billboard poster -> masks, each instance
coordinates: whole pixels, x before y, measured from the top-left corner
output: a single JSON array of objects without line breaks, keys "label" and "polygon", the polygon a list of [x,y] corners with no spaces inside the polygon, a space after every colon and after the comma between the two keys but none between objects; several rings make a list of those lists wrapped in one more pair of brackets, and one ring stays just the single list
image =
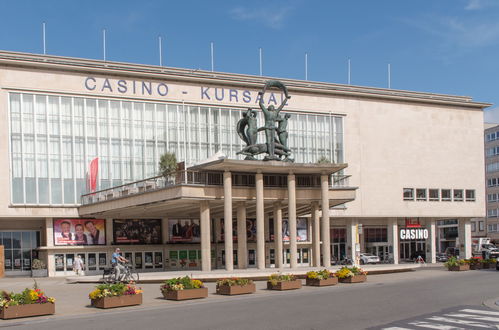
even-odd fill
[{"label": "billboard poster", "polygon": [[[305,218],[298,218],[297,221],[297,241],[300,242],[308,241],[308,220]],[[282,224],[283,237],[283,241],[289,241],[289,224],[287,219],[283,219]]]},{"label": "billboard poster", "polygon": [[[256,219],[246,219],[246,232],[247,242],[256,242]],[[224,219],[220,219],[220,235],[218,241],[219,242],[223,242],[225,241],[224,230]],[[233,232],[233,240],[237,242],[237,220],[233,220],[232,230]]]},{"label": "billboard poster", "polygon": [[90,245],[106,245],[105,234],[105,219],[53,219],[54,245],[59,246]]},{"label": "billboard poster", "polygon": [[172,243],[200,243],[200,224],[199,219],[169,219],[168,223],[169,237],[169,241]]},{"label": "billboard poster", "polygon": [[161,219],[117,219],[113,221],[113,236],[115,244],[161,244],[162,233],[161,228]]}]

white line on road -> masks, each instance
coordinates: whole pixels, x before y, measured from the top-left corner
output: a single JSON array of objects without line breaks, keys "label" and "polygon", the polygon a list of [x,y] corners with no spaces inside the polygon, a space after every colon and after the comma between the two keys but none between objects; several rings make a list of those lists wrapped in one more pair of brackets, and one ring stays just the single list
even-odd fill
[{"label": "white line on road", "polygon": [[469,319],[484,321],[496,322],[499,323],[499,318],[495,317],[489,317],[477,315],[467,314],[453,313],[455,314],[446,314],[443,316],[449,317],[453,317]]},{"label": "white line on road", "polygon": [[461,312],[468,313],[478,314],[489,315],[499,316],[499,312],[489,311],[483,310],[467,309],[463,309],[459,311]]},{"label": "white line on road", "polygon": [[426,328],[444,330],[467,330],[464,328],[457,327],[451,326],[447,326],[449,325],[431,323],[422,321],[417,321],[419,322],[411,322],[408,324],[413,325],[419,327]]},{"label": "white line on road", "polygon": [[482,328],[492,329],[496,329],[496,327],[491,325],[474,321],[467,320],[455,319],[445,317],[437,316],[432,316],[434,317],[427,318],[427,320],[440,322],[444,322],[458,324],[465,325]]}]

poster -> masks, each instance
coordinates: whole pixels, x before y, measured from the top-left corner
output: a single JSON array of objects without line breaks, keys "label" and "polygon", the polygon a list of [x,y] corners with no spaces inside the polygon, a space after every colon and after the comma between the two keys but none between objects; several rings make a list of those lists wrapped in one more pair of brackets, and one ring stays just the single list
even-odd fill
[{"label": "poster", "polygon": [[[308,219],[304,218],[298,218],[297,221],[297,242],[301,242],[308,241]],[[282,231],[283,241],[289,241],[289,226],[288,221],[289,220],[285,219],[282,222]]]},{"label": "poster", "polygon": [[81,245],[106,245],[105,236],[105,219],[53,219],[54,245],[58,246]]},{"label": "poster", "polygon": [[161,228],[161,219],[126,219],[124,220],[113,220],[113,236],[115,244],[161,244],[161,239],[162,235]]},{"label": "poster", "polygon": [[169,237],[171,243],[200,243],[200,224],[199,219],[170,219],[168,222]]},{"label": "poster", "polygon": [[[246,230],[247,242],[256,242],[256,219],[246,219]],[[225,241],[224,234],[225,233],[224,228],[224,219],[220,219],[220,235],[218,241],[219,242],[223,242]],[[233,224],[232,228],[233,234],[233,240],[237,242],[237,220],[233,220]]]}]

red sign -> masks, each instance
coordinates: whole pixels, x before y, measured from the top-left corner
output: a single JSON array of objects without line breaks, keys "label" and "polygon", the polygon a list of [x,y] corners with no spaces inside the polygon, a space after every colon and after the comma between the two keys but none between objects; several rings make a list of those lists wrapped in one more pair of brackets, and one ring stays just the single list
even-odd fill
[{"label": "red sign", "polygon": [[415,218],[405,218],[406,228],[420,228],[422,227],[419,221],[419,218],[413,219]]}]

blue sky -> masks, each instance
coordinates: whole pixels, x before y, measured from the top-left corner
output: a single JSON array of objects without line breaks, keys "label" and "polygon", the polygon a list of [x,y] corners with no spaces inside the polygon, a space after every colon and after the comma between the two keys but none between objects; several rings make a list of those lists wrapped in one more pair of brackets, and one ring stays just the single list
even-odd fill
[{"label": "blue sky", "polygon": [[347,84],[347,61],[351,58],[351,83],[355,85],[382,87],[388,87],[387,64],[391,63],[391,88],[399,89],[472,96],[477,101],[495,103],[485,114],[486,121],[499,123],[499,0],[429,0],[411,1],[389,0],[312,1],[308,0],[266,1],[188,1],[92,1],[63,1],[59,0],[29,1],[14,1],[0,0],[0,50],[42,53],[42,21],[47,23],[47,54],[85,58],[102,59],[102,28],[107,30],[107,60],[159,65],[158,36],[163,36],[163,63],[167,66],[211,70],[210,41],[215,43],[215,71],[251,74],[259,74],[258,48],[263,48],[263,74],[268,76],[301,79],[305,78],[304,53],[308,53],[308,80]]}]

